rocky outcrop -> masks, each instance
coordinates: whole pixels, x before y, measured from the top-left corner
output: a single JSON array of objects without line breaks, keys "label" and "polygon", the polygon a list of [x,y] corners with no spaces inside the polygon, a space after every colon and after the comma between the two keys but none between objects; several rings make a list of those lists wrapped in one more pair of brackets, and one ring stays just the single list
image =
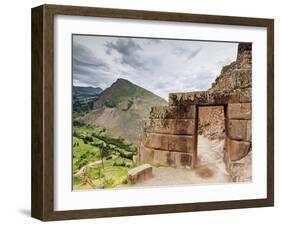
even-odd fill
[{"label": "rocky outcrop", "polygon": [[198,110],[199,106],[220,105],[224,107],[225,123],[225,135],[224,160],[228,171],[233,181],[247,181],[251,180],[251,123],[252,114],[251,103],[252,102],[251,93],[252,82],[251,77],[252,73],[251,66],[251,44],[243,43],[238,46],[237,60],[229,65],[224,67],[216,80],[208,91],[201,92],[179,93],[173,93],[169,95],[169,105],[165,107],[152,107],[150,114],[150,121],[143,130],[140,147],[139,158],[141,162],[157,163],[179,167],[196,167],[197,153],[197,138]]},{"label": "rocky outcrop", "polygon": [[223,67],[220,74],[212,85],[212,87],[208,90],[212,92],[217,91],[226,91],[231,92],[238,89],[240,90],[253,87],[252,86],[252,45],[247,43],[241,43],[238,47],[237,60],[234,62],[228,65]]}]

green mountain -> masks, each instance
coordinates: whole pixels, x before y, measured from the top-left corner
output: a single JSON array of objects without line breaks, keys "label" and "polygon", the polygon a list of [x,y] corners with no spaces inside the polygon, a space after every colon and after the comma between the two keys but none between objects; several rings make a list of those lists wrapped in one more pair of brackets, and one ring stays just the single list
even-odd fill
[{"label": "green mountain", "polygon": [[83,116],[79,117],[77,120],[83,123],[87,124],[100,126],[105,128],[113,134],[124,138],[133,143],[138,144],[139,142],[139,135],[144,121],[148,119],[150,110],[152,106],[162,105],[167,105],[167,103],[164,99],[141,87],[136,85],[125,79],[119,79],[102,92],[93,103],[92,110]]}]

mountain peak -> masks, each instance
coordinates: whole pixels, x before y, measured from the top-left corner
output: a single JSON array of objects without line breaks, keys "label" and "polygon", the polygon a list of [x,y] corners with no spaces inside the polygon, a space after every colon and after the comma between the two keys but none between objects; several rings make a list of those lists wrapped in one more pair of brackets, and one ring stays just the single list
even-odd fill
[{"label": "mountain peak", "polygon": [[95,101],[94,105],[94,109],[97,109],[105,106],[108,107],[120,107],[127,104],[128,103],[133,103],[133,100],[139,99],[145,100],[150,99],[150,100],[154,99],[156,103],[161,102],[161,103],[165,103],[166,101],[147,90],[127,80],[122,78],[118,78],[113,84],[102,92],[99,97],[97,101]]},{"label": "mountain peak", "polygon": [[116,84],[120,83],[127,84],[132,84],[133,86],[133,83],[126,79],[122,78],[118,78],[114,83],[118,83]]},{"label": "mountain peak", "polygon": [[119,82],[123,81],[130,82],[126,79],[122,78],[118,78],[116,81],[116,82],[119,81]]}]

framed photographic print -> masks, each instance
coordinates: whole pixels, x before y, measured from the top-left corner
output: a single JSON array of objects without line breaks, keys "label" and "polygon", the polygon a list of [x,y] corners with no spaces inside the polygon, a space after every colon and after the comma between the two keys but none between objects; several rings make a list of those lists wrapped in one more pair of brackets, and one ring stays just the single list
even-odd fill
[{"label": "framed photographic print", "polygon": [[32,9],[32,216],[42,220],[57,220],[195,211],[272,206],[274,202],[274,55],[274,23],[273,19],[249,18],[115,9],[49,5],[43,5]]}]

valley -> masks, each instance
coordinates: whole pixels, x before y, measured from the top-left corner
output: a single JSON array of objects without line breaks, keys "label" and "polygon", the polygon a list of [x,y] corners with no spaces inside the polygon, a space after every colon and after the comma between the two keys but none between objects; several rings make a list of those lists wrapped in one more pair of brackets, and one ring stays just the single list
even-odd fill
[{"label": "valley", "polygon": [[127,172],[133,167],[133,156],[137,154],[139,142],[139,134],[144,123],[148,119],[151,107],[159,105],[163,106],[167,104],[165,100],[146,90],[124,79],[119,79],[105,90],[99,88],[85,87],[73,87],[73,190],[81,190],[97,188],[110,188],[124,186],[128,186]]}]

